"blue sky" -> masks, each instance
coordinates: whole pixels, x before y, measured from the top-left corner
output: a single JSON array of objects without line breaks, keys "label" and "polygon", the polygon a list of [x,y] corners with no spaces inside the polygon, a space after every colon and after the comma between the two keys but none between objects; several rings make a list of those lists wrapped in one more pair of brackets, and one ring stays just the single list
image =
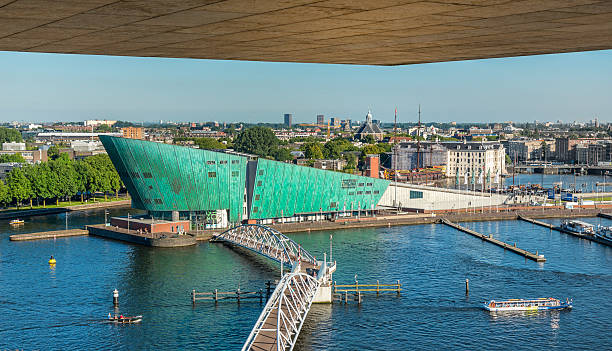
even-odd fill
[{"label": "blue sky", "polygon": [[488,122],[549,120],[584,121],[597,116],[601,121],[610,121],[612,117],[612,50],[603,51],[401,66],[391,67],[171,59],[0,52],[0,121],[81,121],[94,118],[140,121],[212,121],[282,122],[283,113],[293,113],[295,122],[313,122],[317,114],[344,119],[363,120],[369,108],[376,119],[391,122],[397,105],[399,122],[415,121],[420,102],[424,121]]}]

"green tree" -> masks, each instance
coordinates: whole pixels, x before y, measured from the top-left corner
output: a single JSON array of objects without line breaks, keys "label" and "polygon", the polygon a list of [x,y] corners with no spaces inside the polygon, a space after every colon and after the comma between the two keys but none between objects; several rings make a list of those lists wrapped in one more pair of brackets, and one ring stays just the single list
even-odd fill
[{"label": "green tree", "polygon": [[101,124],[95,128],[95,132],[100,133],[107,133],[112,132],[112,130],[111,126],[105,124]]},{"label": "green tree", "polygon": [[271,156],[271,152],[276,149],[279,143],[278,139],[273,133],[272,129],[265,127],[258,126],[246,129],[237,135],[234,141],[234,147],[236,151],[253,154],[264,157]]},{"label": "green tree", "polygon": [[20,207],[23,201],[32,197],[32,192],[30,182],[26,176],[24,171],[19,167],[14,167],[10,172],[7,177],[7,184],[9,188],[9,195],[12,200],[15,201],[18,208]]},{"label": "green tree", "polygon": [[363,137],[363,142],[370,144],[372,144],[376,143],[376,139],[371,135],[366,135],[364,139]]},{"label": "green tree", "polygon": [[303,150],[306,158],[311,159],[323,159],[323,153],[321,145],[319,142],[311,142],[303,145]]},{"label": "green tree", "polygon": [[4,155],[0,155],[0,163],[16,162],[21,163],[26,163],[26,161],[21,154],[11,154],[13,155],[6,154],[2,154]]},{"label": "green tree", "polygon": [[68,156],[67,154],[62,154],[55,160],[48,162],[52,173],[56,176],[56,185],[54,191],[56,198],[66,198],[68,199],[72,196],[77,193],[79,187],[77,181],[78,183],[79,178],[74,167],[73,162]]},{"label": "green tree", "polygon": [[7,205],[11,200],[9,187],[1,180],[0,181],[0,203],[4,205]]},{"label": "green tree", "polygon": [[282,147],[279,147],[272,151],[272,156],[273,156],[275,160],[283,162],[293,160],[293,156],[290,151],[286,148]]},{"label": "green tree", "polygon": [[1,143],[10,142],[22,142],[22,137],[20,132],[16,129],[12,128],[0,127],[0,145]]},{"label": "green tree", "polygon": [[351,142],[345,139],[341,138],[337,138],[329,141],[324,145],[323,152],[323,156],[328,159],[339,159],[342,152],[348,151],[359,150],[353,146]]},{"label": "green tree", "polygon": [[211,150],[214,149],[225,149],[226,145],[213,138],[209,138],[203,137],[205,138],[194,138],[194,143],[201,149]]},{"label": "green tree", "polygon": [[49,147],[47,151],[47,155],[50,160],[54,160],[58,158],[60,153],[59,150],[59,146],[57,145],[53,145]]},{"label": "green tree", "polygon": [[41,163],[41,164],[30,166],[24,167],[24,171],[26,176],[30,182],[32,193],[32,197],[43,200],[43,207],[46,207],[46,199],[54,197],[50,190],[51,180],[49,167],[47,163]]}]

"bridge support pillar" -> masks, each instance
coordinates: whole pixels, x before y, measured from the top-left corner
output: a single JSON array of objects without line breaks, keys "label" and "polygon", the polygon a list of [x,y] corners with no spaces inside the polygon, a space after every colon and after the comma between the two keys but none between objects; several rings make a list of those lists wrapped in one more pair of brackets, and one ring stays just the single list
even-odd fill
[{"label": "bridge support pillar", "polygon": [[332,303],[332,288],[331,284],[326,284],[320,286],[314,298],[313,303]]}]

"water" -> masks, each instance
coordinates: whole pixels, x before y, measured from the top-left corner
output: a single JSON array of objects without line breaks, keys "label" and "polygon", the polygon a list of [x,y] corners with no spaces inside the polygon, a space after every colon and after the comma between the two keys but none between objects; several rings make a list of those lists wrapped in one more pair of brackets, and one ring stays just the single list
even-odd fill
[{"label": "water", "polygon": [[[514,174],[514,185],[543,184],[543,188],[551,188],[555,185],[561,183],[562,189],[577,189],[586,192],[612,192],[612,185],[604,186],[603,185],[597,186],[596,183],[612,183],[612,176],[584,175],[583,176],[566,174],[554,175],[530,174]],[[455,179],[450,178],[445,180],[446,187],[456,188]],[[512,176],[503,179],[503,186],[506,187],[513,185],[513,181]],[[474,187],[471,183],[467,186],[463,183],[463,179],[460,179],[460,183],[458,188],[465,190],[468,186],[470,190]],[[481,189],[481,184],[477,183],[475,187],[477,191]]]},{"label": "water", "polygon": [[[391,283],[400,278],[404,289],[401,296],[366,296],[362,305],[313,305],[294,350],[370,350],[491,349],[519,350],[544,349],[609,349],[612,342],[609,327],[612,317],[612,249],[520,221],[465,223],[470,227],[545,255],[549,261],[539,264],[443,225],[426,225],[337,231],[333,232],[333,255],[339,266],[334,278],[339,283],[351,283],[356,273],[360,283]],[[179,249],[155,249],[92,237],[82,237],[30,242],[9,242],[8,236],[15,231],[2,222],[0,229],[0,308],[3,322],[0,326],[0,349],[157,349],[224,350],[240,349],[262,309],[260,302],[201,303],[192,308],[189,291],[232,290],[239,284],[244,291],[264,288],[265,280],[278,278],[278,267],[265,259],[217,244],[204,243],[194,247]],[[502,314],[494,315],[478,308],[486,298],[547,297],[574,298],[573,311]],[[144,314],[143,324],[120,326],[99,323],[112,309],[112,291],[115,287],[120,291],[120,312],[126,314]],[[329,247],[329,231],[290,235],[319,258]],[[64,227],[64,215],[29,219],[22,231],[59,229]],[[103,221],[102,210],[71,215],[71,224]],[[53,270],[46,262],[52,253],[59,261]],[[465,295],[465,278],[470,278],[470,296]],[[597,224],[600,219],[588,218],[591,223]],[[611,225],[612,221],[602,220],[602,224]]]}]

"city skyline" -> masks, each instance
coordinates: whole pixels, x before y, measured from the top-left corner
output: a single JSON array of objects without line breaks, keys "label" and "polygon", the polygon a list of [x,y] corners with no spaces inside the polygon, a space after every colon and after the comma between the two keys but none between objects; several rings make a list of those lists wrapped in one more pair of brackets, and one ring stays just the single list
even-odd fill
[{"label": "city skyline", "polygon": [[159,121],[190,122],[218,121],[222,122],[283,123],[283,114],[291,113],[294,124],[315,122],[317,114],[324,114],[327,121],[332,117],[362,121],[370,109],[375,119],[388,123],[393,121],[394,111],[398,107],[398,123],[416,122],[418,105],[421,104],[423,122],[523,122],[544,121],[585,122],[597,117],[600,122],[608,122],[612,113],[612,102],[608,97],[612,82],[605,78],[612,75],[612,50],[401,66],[352,66],[321,64],[308,64],[117,57],[2,52],[0,56],[0,71],[6,84],[0,85],[0,122],[21,121],[39,122],[105,119],[145,122]]}]

